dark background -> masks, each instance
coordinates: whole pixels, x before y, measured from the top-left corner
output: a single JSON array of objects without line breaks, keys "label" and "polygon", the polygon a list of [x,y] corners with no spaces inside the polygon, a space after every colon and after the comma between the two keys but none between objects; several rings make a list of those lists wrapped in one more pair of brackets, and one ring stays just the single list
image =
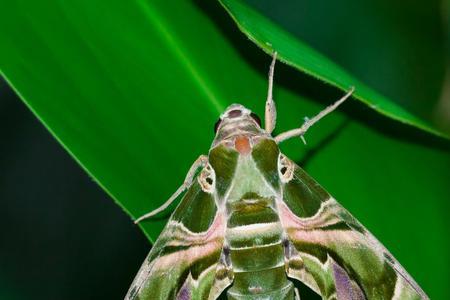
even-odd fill
[{"label": "dark background", "polygon": [[0,270],[0,299],[11,299],[11,295],[16,295],[17,299],[122,299],[150,248],[149,243],[141,231],[131,220],[77,164],[35,117],[4,81],[0,78]]}]

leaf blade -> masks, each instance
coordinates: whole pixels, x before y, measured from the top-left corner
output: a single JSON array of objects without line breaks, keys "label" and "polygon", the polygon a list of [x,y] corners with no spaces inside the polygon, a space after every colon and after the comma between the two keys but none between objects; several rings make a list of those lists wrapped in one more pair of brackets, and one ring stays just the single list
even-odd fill
[{"label": "leaf blade", "polygon": [[314,50],[287,32],[240,0],[218,0],[236,23],[239,28],[247,37],[268,54],[272,54],[274,50],[277,51],[279,60],[313,77],[338,88],[344,91],[348,91],[351,87],[355,87],[354,97],[378,112],[388,117],[405,124],[410,125],[443,138],[449,139],[449,136],[436,129],[427,122],[417,117],[392,101],[373,90],[327,58]]}]

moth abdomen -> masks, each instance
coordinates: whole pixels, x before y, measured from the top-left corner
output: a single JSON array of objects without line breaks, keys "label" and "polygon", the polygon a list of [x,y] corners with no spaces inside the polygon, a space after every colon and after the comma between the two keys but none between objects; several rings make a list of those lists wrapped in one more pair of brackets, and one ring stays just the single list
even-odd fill
[{"label": "moth abdomen", "polygon": [[246,193],[236,202],[229,204],[228,210],[229,216],[225,237],[230,248],[230,259],[234,273],[233,284],[227,292],[228,299],[293,299],[293,287],[286,275],[284,246],[282,241],[283,231],[277,212],[273,206],[274,198],[262,197],[257,194]]},{"label": "moth abdomen", "polygon": [[[281,279],[286,278],[283,267],[256,272],[242,273],[236,274],[233,285],[227,292],[227,296],[228,300],[270,299],[285,300],[290,300],[294,299],[294,285],[288,280],[283,280]],[[267,286],[276,287],[268,290]]]}]

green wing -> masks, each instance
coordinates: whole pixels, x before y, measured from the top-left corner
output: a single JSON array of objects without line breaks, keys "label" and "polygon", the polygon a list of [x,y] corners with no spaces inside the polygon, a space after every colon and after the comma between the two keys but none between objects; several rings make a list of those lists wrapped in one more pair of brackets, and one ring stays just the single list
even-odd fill
[{"label": "green wing", "polygon": [[311,288],[325,299],[429,299],[418,285],[378,240],[365,229],[352,215],[340,205],[300,167],[289,161],[293,171],[290,177],[283,184],[283,198],[279,205],[280,216],[287,235],[286,249],[287,272],[289,277],[297,279]]},{"label": "green wing", "polygon": [[226,221],[222,213],[218,211],[214,199],[214,195],[203,191],[196,179],[195,182],[185,195],[157,240],[134,280],[125,298],[127,300],[139,300],[200,299],[216,299],[222,290],[217,288],[216,270],[220,262],[225,227]]}]

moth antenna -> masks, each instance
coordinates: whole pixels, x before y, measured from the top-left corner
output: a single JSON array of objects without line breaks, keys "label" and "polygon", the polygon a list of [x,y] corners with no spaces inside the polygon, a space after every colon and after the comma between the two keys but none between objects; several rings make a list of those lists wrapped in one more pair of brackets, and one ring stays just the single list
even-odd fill
[{"label": "moth antenna", "polygon": [[331,105],[327,107],[312,118],[306,120],[300,128],[293,129],[282,133],[278,135],[274,138],[277,143],[284,141],[293,137],[298,136],[302,137],[307,131],[310,127],[316,123],[321,119],[333,111],[341,104],[351,96],[356,89],[352,86],[349,91],[341,98]]},{"label": "moth antenna", "polygon": [[273,88],[274,70],[277,57],[277,53],[276,50],[273,54],[273,58],[269,69],[268,82],[268,91],[265,108],[265,130],[270,134],[271,134],[275,127],[276,123],[276,107],[275,103],[273,99]]},{"label": "moth antenna", "polygon": [[167,201],[162,205],[156,209],[136,219],[134,222],[136,224],[140,222],[145,219],[149,218],[163,211],[168,207],[169,207],[172,202],[177,199],[178,196],[192,185],[193,180],[197,170],[199,167],[203,167],[207,164],[208,160],[207,155],[200,155],[198,159],[193,163],[189,170],[183,183]]}]

